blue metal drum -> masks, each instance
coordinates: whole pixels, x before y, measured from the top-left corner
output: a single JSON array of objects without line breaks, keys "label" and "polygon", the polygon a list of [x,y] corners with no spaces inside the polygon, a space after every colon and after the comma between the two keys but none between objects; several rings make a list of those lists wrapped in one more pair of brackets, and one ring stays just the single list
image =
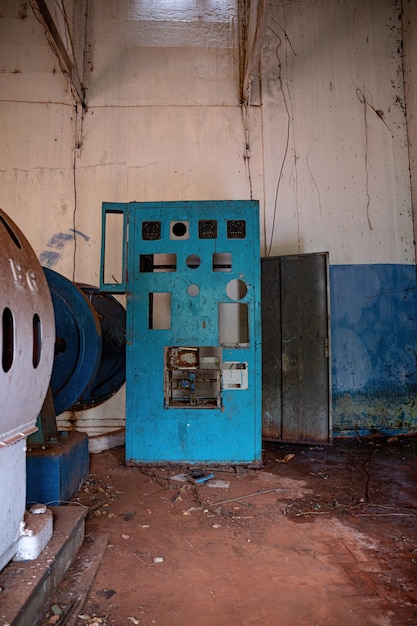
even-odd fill
[{"label": "blue metal drum", "polygon": [[52,298],[55,320],[56,333],[55,354],[51,380],[51,387],[54,400],[56,416],[69,409],[82,395],[96,375],[100,364],[102,345],[101,330],[98,315],[88,299],[78,287],[68,279],[48,268],[43,268]]},{"label": "blue metal drum", "polygon": [[101,358],[97,373],[79,399],[71,406],[71,410],[82,410],[91,408],[104,402],[113,396],[121,387],[124,383],[126,378],[126,310],[119,301],[111,294],[101,293],[98,288],[90,285],[76,283],[96,311],[100,323],[102,342]]}]

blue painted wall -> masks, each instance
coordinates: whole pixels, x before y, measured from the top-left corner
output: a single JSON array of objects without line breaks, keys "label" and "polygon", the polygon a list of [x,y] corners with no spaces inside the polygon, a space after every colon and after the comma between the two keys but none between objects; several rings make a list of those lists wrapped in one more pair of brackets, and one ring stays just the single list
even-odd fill
[{"label": "blue painted wall", "polygon": [[372,433],[389,434],[417,432],[417,294],[416,267],[412,265],[380,264],[365,265],[335,265],[330,268],[332,365],[333,425],[334,436],[368,435]]}]

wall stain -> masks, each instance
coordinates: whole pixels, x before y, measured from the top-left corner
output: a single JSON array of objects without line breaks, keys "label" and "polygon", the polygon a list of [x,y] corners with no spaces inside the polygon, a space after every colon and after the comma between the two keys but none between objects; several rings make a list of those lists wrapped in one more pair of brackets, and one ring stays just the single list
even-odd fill
[{"label": "wall stain", "polygon": [[367,436],[371,434],[409,434],[417,432],[417,343],[416,310],[417,298],[415,265],[379,265],[331,266],[332,354],[332,399],[333,429],[335,436]]},{"label": "wall stain", "polygon": [[47,249],[40,254],[40,259],[41,265],[50,268],[54,267],[62,257],[63,252],[67,245],[75,240],[75,235],[81,236],[86,242],[90,242],[90,237],[80,231],[73,229],[68,229],[68,232],[59,232],[54,234],[47,242]]},{"label": "wall stain", "polygon": [[417,432],[417,410],[416,395],[417,389],[414,384],[406,389],[402,389],[395,392],[375,392],[350,394],[346,392],[342,395],[333,397],[333,411],[337,416],[337,424],[332,425],[335,436],[346,434],[353,431],[362,435],[371,434],[404,433],[409,434]]}]

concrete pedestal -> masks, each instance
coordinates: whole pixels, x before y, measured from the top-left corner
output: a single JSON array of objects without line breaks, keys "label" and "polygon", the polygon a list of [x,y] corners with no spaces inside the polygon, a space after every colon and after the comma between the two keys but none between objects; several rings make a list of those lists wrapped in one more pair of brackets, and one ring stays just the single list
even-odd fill
[{"label": "concrete pedestal", "polygon": [[12,626],[32,626],[36,621],[41,608],[58,586],[68,568],[77,554],[84,540],[85,524],[85,519],[88,509],[81,506],[51,507],[54,519],[53,523],[54,529],[53,535],[47,546],[36,560],[26,562],[11,562],[0,573],[0,586],[2,590],[0,606],[0,623]]}]

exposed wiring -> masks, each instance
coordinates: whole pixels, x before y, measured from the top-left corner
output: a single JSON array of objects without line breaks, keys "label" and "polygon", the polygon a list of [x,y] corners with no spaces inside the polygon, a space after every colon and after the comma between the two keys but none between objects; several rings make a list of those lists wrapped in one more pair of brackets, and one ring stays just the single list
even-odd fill
[{"label": "exposed wiring", "polygon": [[283,87],[282,74],[282,66],[279,53],[279,49],[282,43],[280,35],[269,25],[270,30],[274,34],[278,41],[275,52],[278,63],[278,77],[277,77],[280,90],[282,95],[287,118],[287,129],[284,153],[278,175],[275,194],[273,215],[270,239],[269,245],[266,256],[270,256],[272,248],[274,234],[277,217],[278,198],[283,171],[287,156],[289,147],[291,123],[291,118],[287,98]]},{"label": "exposed wiring", "polygon": [[373,110],[374,112],[387,128],[392,135],[391,129],[387,123],[384,118],[384,111],[375,108],[366,96],[367,89],[365,87],[362,89],[356,89],[356,94],[361,103]]},{"label": "exposed wiring", "polygon": [[298,55],[297,54],[294,49],[286,31],[276,20],[272,18],[272,19],[276,25],[283,33],[285,38],[289,45],[294,56]]},{"label": "exposed wiring", "polygon": [[373,230],[372,223],[371,223],[369,210],[370,206],[369,181],[368,158],[368,132],[367,109],[367,100],[365,96],[365,88],[362,90],[356,88],[356,94],[359,100],[363,104],[364,118],[365,142],[365,153],[364,157],[365,161],[365,186],[367,199],[366,208],[366,214],[369,227],[371,231]]},{"label": "exposed wiring", "polygon": [[251,140],[250,135],[250,109],[251,105],[250,96],[251,87],[252,83],[252,78],[249,84],[248,95],[248,99],[242,103],[241,109],[242,113],[242,118],[244,133],[244,139],[245,143],[244,150],[244,156],[243,156],[248,176],[249,185],[250,193],[250,199],[253,200],[253,194],[252,181],[250,161],[250,145]]},{"label": "exposed wiring", "polygon": [[368,108],[372,110],[387,128],[392,136],[392,132],[384,117],[384,112],[375,108],[370,100],[367,96],[367,90],[364,86],[363,89],[357,88],[356,93],[358,99],[363,106],[365,138],[365,184],[367,200],[366,205],[366,214],[369,228],[372,232],[373,228],[370,217],[370,202],[371,200],[369,190],[369,174],[368,151],[369,145],[368,126]]},{"label": "exposed wiring", "polygon": [[72,166],[73,172],[73,181],[74,207],[72,217],[72,226],[74,242],[73,255],[73,262],[72,281],[75,282],[76,266],[77,238],[76,216],[78,207],[77,182],[77,165],[78,153],[82,146],[82,138],[84,114],[85,112],[83,106],[80,113],[80,108],[77,104],[74,107],[74,138],[75,138],[73,151],[73,162]]},{"label": "exposed wiring", "polygon": [[77,241],[76,228],[77,199],[76,163],[77,159],[77,146],[74,147],[73,162],[73,178],[74,200],[74,206],[72,219],[73,225],[73,236],[74,240],[73,255],[73,264],[72,281],[75,282],[76,262]]},{"label": "exposed wiring", "polygon": [[314,177],[311,171],[308,159],[308,154],[307,152],[305,162],[306,160],[306,166],[310,176],[315,188],[316,188],[318,199],[319,211],[320,217],[321,215],[321,197],[320,190]]},{"label": "exposed wiring", "polygon": [[[73,175],[74,203],[74,207],[72,219],[73,235],[74,239],[73,258],[73,268],[72,279],[75,283],[76,265],[77,241],[76,216],[78,207],[77,184],[77,161],[79,150],[81,150],[83,143],[83,127],[84,117],[87,110],[84,86],[83,89],[83,102],[81,108],[76,104],[74,108],[75,121],[74,128],[74,136]],[[63,2],[62,7],[65,24],[71,46],[74,62],[79,76],[78,67],[67,16]],[[83,76],[79,80],[83,79],[85,73],[86,53],[88,0],[86,0],[85,19],[84,45],[83,64]],[[57,0],[55,1],[59,7]]]},{"label": "exposed wiring", "polygon": [[261,54],[264,38],[264,30],[266,22],[266,8],[267,0],[258,0],[252,4],[247,0],[239,0],[240,27],[241,91],[241,109],[245,143],[243,156],[249,181],[250,199],[253,199],[253,183],[252,179],[250,158],[251,142],[251,117],[252,108],[251,99],[252,89],[255,77],[259,77],[259,84],[261,79],[260,65],[261,61]]}]

